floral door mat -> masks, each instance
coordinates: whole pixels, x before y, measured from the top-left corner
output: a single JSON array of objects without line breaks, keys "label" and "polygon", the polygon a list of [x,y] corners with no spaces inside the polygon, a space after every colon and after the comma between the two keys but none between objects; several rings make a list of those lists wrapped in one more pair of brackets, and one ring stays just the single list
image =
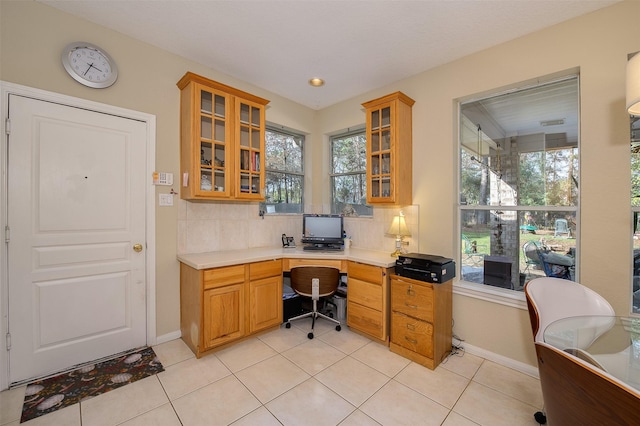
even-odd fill
[{"label": "floral door mat", "polygon": [[82,401],[158,373],[165,370],[152,348],[145,347],[102,362],[86,365],[73,371],[33,382],[26,387],[25,396],[22,412],[21,423]]}]

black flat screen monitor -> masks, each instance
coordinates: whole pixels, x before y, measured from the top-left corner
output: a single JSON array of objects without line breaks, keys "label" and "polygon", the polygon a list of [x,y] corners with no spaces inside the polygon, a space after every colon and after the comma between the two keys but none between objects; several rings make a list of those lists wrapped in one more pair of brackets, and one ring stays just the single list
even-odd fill
[{"label": "black flat screen monitor", "polygon": [[303,231],[302,242],[305,243],[328,244],[341,244],[343,237],[343,217],[338,215],[319,215],[305,214],[303,217]]}]

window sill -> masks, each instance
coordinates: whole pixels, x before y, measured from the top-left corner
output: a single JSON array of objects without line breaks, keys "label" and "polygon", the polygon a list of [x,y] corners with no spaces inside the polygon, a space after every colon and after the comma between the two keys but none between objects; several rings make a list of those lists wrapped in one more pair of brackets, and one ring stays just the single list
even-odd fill
[{"label": "window sill", "polygon": [[505,290],[466,281],[458,281],[453,283],[453,293],[490,302],[512,307],[527,310],[527,307],[524,292],[517,292],[510,290]]}]

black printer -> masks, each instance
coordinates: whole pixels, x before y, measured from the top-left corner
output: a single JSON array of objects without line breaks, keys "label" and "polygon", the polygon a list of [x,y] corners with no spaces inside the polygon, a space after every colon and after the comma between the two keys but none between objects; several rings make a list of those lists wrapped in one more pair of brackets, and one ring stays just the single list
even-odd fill
[{"label": "black printer", "polygon": [[400,255],[396,261],[395,271],[396,275],[428,282],[433,283],[440,283],[448,281],[455,277],[455,262],[451,259],[440,256],[416,253],[411,253]]}]

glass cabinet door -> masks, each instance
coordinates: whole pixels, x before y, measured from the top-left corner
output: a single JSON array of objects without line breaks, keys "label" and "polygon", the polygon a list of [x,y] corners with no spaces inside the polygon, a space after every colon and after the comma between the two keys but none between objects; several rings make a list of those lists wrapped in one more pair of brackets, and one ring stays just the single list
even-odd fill
[{"label": "glass cabinet door", "polygon": [[238,140],[238,155],[237,164],[239,173],[238,174],[236,193],[238,198],[257,199],[262,199],[261,193],[263,185],[262,178],[264,143],[264,107],[238,98],[237,103],[238,124],[237,128],[239,133]]},{"label": "glass cabinet door", "polygon": [[410,205],[412,201],[412,107],[415,101],[401,92],[396,92],[362,104],[365,108],[366,114],[367,137],[367,204],[404,205]]},{"label": "glass cabinet door", "polygon": [[180,142],[181,198],[187,200],[249,200],[262,201],[264,184],[265,106],[270,102],[262,98],[192,73],[188,71],[176,84],[181,91],[180,98]]},{"label": "glass cabinet door", "polygon": [[199,177],[198,194],[203,195],[228,195],[230,190],[229,185],[228,160],[229,140],[228,130],[229,125],[228,100],[227,96],[205,89],[199,89],[199,100],[200,106],[199,115],[200,127],[199,131],[200,157],[198,179]]},{"label": "glass cabinet door", "polygon": [[378,199],[393,198],[393,188],[391,176],[392,168],[392,134],[391,121],[392,109],[389,104],[378,109],[371,110],[369,114],[370,126],[370,133],[369,137],[370,143],[369,155],[370,169],[370,179],[369,184],[371,191],[371,198]]}]

